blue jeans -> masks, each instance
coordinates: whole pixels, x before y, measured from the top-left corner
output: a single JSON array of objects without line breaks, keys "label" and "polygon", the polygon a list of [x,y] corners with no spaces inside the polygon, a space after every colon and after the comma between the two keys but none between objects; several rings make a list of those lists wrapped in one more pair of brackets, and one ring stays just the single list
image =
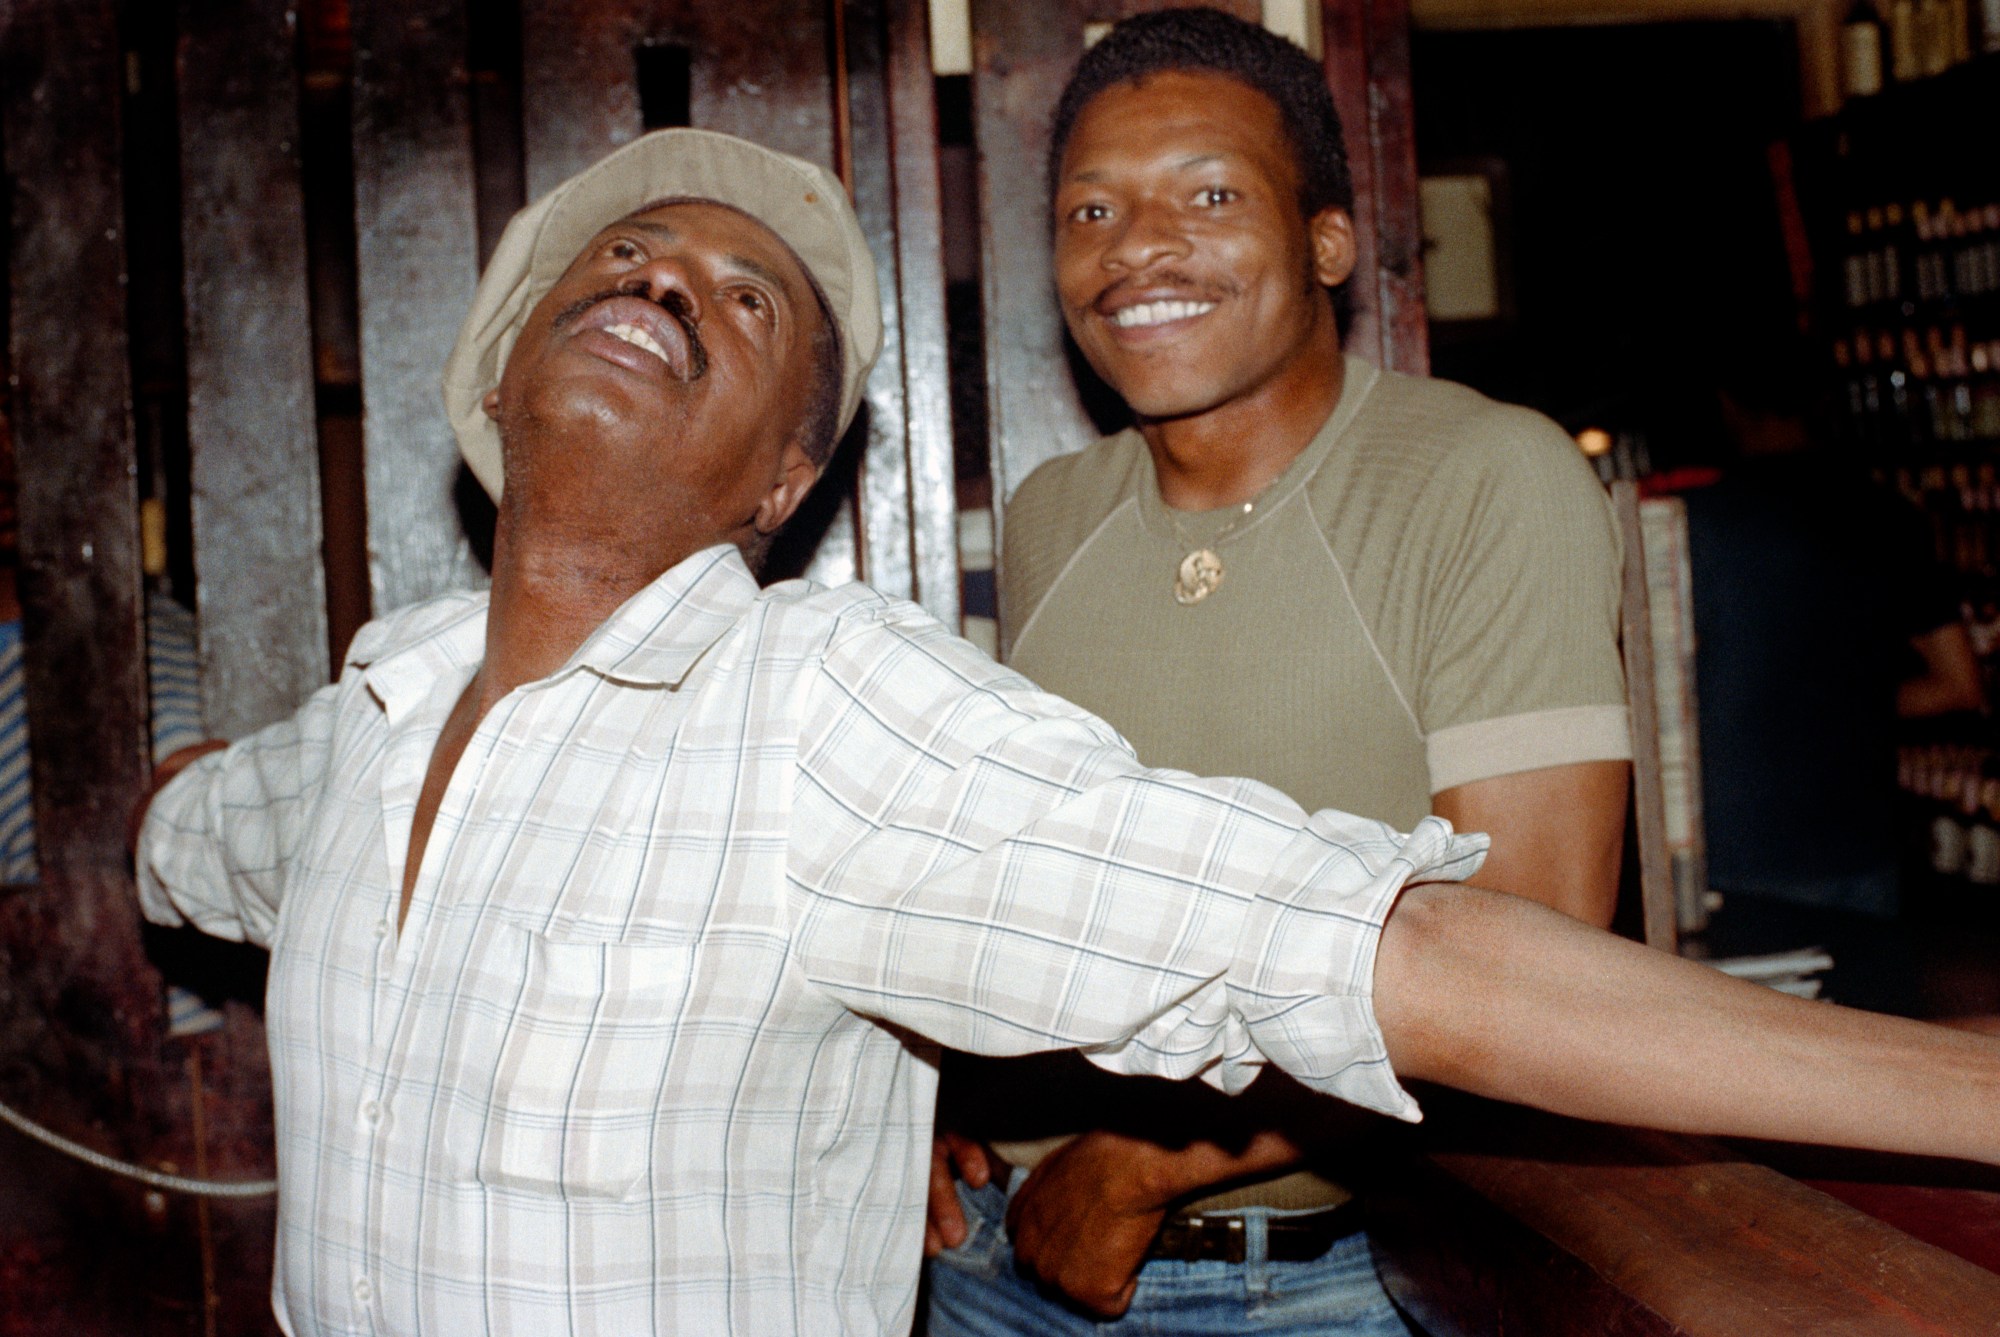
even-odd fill
[{"label": "blue jeans", "polygon": [[1017,1269],[1004,1224],[1006,1196],[997,1186],[974,1190],[958,1185],[969,1231],[965,1244],[931,1261],[928,1337],[1098,1337],[1103,1334],[1143,1334],[1147,1337],[1209,1337],[1213,1334],[1253,1333],[1276,1337],[1411,1337],[1411,1330],[1394,1309],[1375,1272],[1365,1232],[1337,1241],[1323,1257],[1307,1262],[1271,1262],[1264,1258],[1263,1222],[1278,1212],[1246,1209],[1248,1259],[1242,1264],[1153,1260],[1144,1265],[1129,1311],[1117,1321],[1095,1320],[1053,1298]]}]

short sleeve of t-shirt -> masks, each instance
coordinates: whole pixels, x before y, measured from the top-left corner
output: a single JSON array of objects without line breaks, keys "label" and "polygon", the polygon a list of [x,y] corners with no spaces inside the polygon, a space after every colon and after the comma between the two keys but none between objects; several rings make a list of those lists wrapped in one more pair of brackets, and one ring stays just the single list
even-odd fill
[{"label": "short sleeve of t-shirt", "polygon": [[1630,756],[1622,672],[1617,652],[1620,546],[1605,491],[1565,434],[1537,413],[1491,404],[1465,423],[1466,446],[1443,455],[1411,513],[1411,526],[1431,530],[1414,705],[1425,733],[1433,792],[1489,776],[1577,761],[1622,759]]}]

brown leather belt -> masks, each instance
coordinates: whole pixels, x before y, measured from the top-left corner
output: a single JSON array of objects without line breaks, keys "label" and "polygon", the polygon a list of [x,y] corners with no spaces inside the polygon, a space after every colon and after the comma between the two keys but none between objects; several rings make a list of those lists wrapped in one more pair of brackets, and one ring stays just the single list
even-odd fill
[{"label": "brown leather belt", "polygon": [[[1176,1216],[1165,1221],[1148,1251],[1147,1258],[1183,1261],[1220,1261],[1239,1265],[1247,1260],[1248,1227],[1244,1218],[1237,1213]],[[1322,1257],[1335,1243],[1361,1230],[1365,1224],[1358,1202],[1352,1201],[1323,1211],[1268,1218],[1266,1223],[1267,1259],[1275,1262],[1308,1262]]]}]

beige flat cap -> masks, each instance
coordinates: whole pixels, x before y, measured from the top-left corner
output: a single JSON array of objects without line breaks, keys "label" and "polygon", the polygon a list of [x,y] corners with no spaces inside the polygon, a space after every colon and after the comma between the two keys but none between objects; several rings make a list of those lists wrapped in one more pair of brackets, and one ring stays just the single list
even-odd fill
[{"label": "beige flat cap", "polygon": [[843,378],[838,430],[844,432],[857,410],[864,382],[882,344],[882,321],[875,269],[867,245],[840,181],[818,166],[724,134],[694,129],[666,129],[635,139],[550,191],[512,218],[481,280],[443,376],[446,410],[464,459],[489,494],[498,500],[504,481],[499,433],[481,403],[495,386],[529,312],[599,230],[656,202],[679,198],[708,200],[735,208],[759,221],[788,245],[821,288],[839,331]]}]

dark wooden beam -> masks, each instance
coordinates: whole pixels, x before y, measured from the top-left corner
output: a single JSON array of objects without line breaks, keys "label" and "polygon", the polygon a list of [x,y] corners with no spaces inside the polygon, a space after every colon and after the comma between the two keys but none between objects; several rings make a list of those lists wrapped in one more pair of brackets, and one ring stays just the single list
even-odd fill
[{"label": "dark wooden beam", "polygon": [[948,337],[946,321],[937,117],[929,43],[928,10],[923,0],[886,0],[886,20],[888,112],[894,184],[895,245],[899,278],[903,399],[907,438],[913,597],[949,627],[957,628],[960,614],[954,445],[951,428]]},{"label": "dark wooden beam", "polygon": [[[1384,367],[1413,374],[1428,373],[1428,330],[1422,271],[1422,240],[1411,84],[1408,0],[1365,0],[1368,95],[1367,154],[1370,160],[1371,184],[1365,206],[1376,247],[1372,269],[1377,347]],[[1353,153],[1364,153],[1358,128],[1348,133]]]},{"label": "dark wooden beam", "polygon": [[1428,371],[1427,325],[1423,304],[1420,227],[1410,86],[1407,0],[1329,0],[1322,5],[1323,64],[1344,128],[1355,191],[1355,221],[1359,255],[1351,286],[1354,316],[1345,338],[1346,349],[1383,367],[1418,374]]},{"label": "dark wooden beam", "polygon": [[897,317],[901,287],[898,219],[887,64],[884,0],[838,0],[840,59],[836,88],[845,90],[844,160],[849,188],[877,270],[884,324],[883,350],[866,384],[866,436],[857,487],[860,535],[858,568],[881,591],[909,599],[916,593],[911,536],[911,466],[904,380],[905,334]]},{"label": "dark wooden beam", "polygon": [[464,0],[353,0],[355,200],[359,271],[369,579],[375,610],[381,612],[484,580],[452,500],[461,465],[438,391],[442,368],[472,297],[478,275],[476,184],[467,71],[467,16]]},{"label": "dark wooden beam", "polygon": [[140,948],[137,910],[124,850],[126,820],[149,774],[140,561],[127,337],[120,108],[124,71],[110,0],[19,0],[0,9],[0,102],[10,209],[8,266],[10,407],[18,470],[20,584],[25,635],[24,674],[41,876],[39,884],[0,893],[0,1096],[73,1129],[108,1128],[117,1151],[151,1144],[150,1117],[159,1113],[154,1080],[162,1018],[158,982]]},{"label": "dark wooden beam", "polygon": [[[109,0],[16,0],[6,18],[4,84],[7,175],[13,189],[10,251],[12,413],[19,477],[21,586],[28,634],[25,661],[41,862],[45,880],[60,884],[84,873],[101,875],[122,865],[125,818],[148,773],[142,610],[125,302],[119,108],[123,70]],[[131,923],[130,907],[119,907],[117,919]]]},{"label": "dark wooden beam", "polygon": [[192,507],[204,710],[211,733],[232,738],[286,716],[329,677],[321,507],[299,144],[294,17],[289,0],[183,0],[179,68]]}]

